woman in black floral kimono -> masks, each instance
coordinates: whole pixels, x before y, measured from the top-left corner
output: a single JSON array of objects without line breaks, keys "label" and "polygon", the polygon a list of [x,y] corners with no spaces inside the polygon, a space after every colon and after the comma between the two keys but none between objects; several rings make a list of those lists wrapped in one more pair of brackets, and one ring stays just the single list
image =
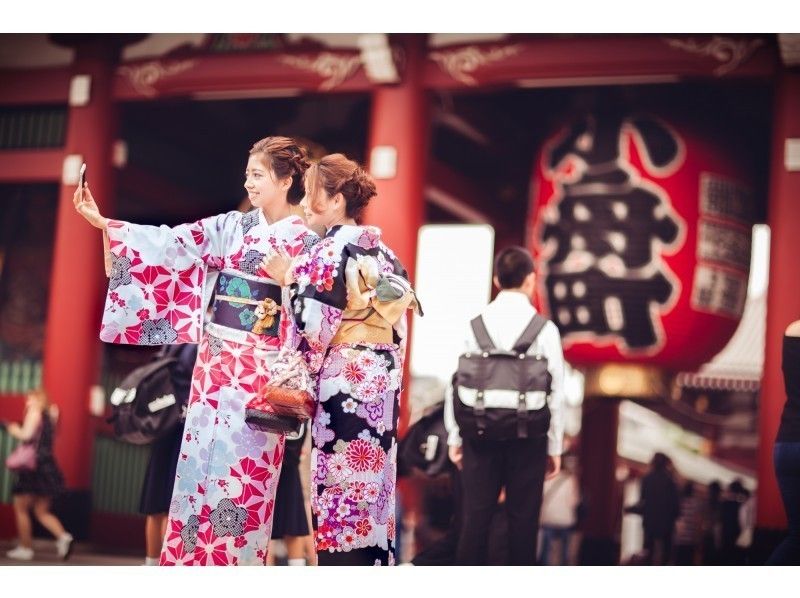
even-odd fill
[{"label": "woman in black floral kimono", "polygon": [[[382,240],[378,228],[358,225],[364,209],[377,190],[370,176],[356,163],[337,153],[325,157],[310,167],[306,176],[306,196],[302,203],[309,227],[323,226],[327,233],[321,242],[293,260],[286,276],[294,319],[288,319],[285,342],[300,349],[316,378],[318,403],[312,426],[312,509],[319,565],[394,565],[395,530],[396,436],[406,336],[406,308],[417,306],[403,267]],[[267,264],[279,277],[286,266],[276,257]]]}]

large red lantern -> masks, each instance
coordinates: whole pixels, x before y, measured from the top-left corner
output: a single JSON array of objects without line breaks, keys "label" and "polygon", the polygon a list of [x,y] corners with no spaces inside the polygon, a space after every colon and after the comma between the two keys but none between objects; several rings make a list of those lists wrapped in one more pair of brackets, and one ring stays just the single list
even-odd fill
[{"label": "large red lantern", "polygon": [[752,214],[752,183],[746,169],[737,160],[729,146],[680,123],[659,118],[624,114],[588,115],[568,126],[545,144],[534,165],[529,240],[538,262],[537,303],[560,328],[566,357],[573,363],[583,365],[628,362],[654,365],[667,370],[693,370],[709,360],[725,346],[737,327],[746,299],[750,257]]}]

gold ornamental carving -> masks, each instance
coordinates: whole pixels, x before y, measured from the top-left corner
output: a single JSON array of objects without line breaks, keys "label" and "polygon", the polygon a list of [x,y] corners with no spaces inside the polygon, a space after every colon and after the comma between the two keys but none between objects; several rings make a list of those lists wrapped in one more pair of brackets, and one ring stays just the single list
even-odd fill
[{"label": "gold ornamental carving", "polygon": [[711,57],[721,63],[713,72],[716,76],[721,76],[733,71],[748,59],[760,47],[765,43],[762,38],[750,39],[737,39],[715,35],[710,40],[704,43],[694,39],[665,38],[666,43],[671,47],[695,54]]},{"label": "gold ornamental carving", "polygon": [[281,56],[280,61],[285,64],[301,70],[313,72],[326,80],[320,85],[320,90],[330,90],[338,86],[353,75],[361,65],[361,60],[359,56],[353,56],[345,57],[327,52],[323,52],[312,58],[301,56],[285,55]]},{"label": "gold ornamental carving", "polygon": [[197,61],[193,60],[185,60],[165,64],[159,61],[152,61],[140,65],[130,66],[122,66],[119,70],[120,74],[127,77],[132,86],[141,94],[148,97],[152,97],[157,95],[157,91],[154,87],[163,79],[184,72],[194,67]]},{"label": "gold ornamental carving", "polygon": [[513,44],[486,49],[476,46],[468,46],[454,51],[438,51],[430,53],[430,58],[437,62],[441,69],[455,79],[469,86],[476,86],[479,82],[472,76],[479,68],[488,64],[504,60],[519,53],[521,49],[520,44]]}]

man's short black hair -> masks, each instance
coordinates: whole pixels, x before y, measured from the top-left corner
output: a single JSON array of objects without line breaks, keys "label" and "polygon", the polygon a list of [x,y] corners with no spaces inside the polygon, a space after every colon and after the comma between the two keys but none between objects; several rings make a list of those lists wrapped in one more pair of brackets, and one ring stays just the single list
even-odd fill
[{"label": "man's short black hair", "polygon": [[534,261],[529,251],[522,247],[516,246],[511,246],[498,253],[495,259],[494,270],[501,289],[513,289],[521,287],[526,277],[534,271]]}]

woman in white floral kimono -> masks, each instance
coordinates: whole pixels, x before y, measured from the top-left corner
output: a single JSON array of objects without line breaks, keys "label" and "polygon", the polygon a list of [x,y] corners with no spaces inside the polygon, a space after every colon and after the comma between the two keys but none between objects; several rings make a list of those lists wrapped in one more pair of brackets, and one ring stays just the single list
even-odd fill
[{"label": "woman in white floral kimono", "polygon": [[293,260],[285,277],[286,261],[275,256],[264,264],[274,276],[288,283],[293,318],[287,317],[285,345],[301,349],[312,373],[316,374],[318,403],[312,426],[312,505],[318,565],[394,565],[395,532],[396,435],[405,347],[406,309],[417,305],[406,279],[406,273],[390,249],[381,242],[378,228],[357,225],[358,218],[376,191],[374,182],[358,164],[337,153],[312,164],[306,176],[306,198],[302,201],[309,227],[324,226],[328,233],[315,247]]},{"label": "woman in white floral kimono", "polygon": [[[303,197],[303,176],[308,166],[305,150],[286,137],[268,137],[256,143],[250,151],[244,186],[255,209],[245,214],[235,211],[172,228],[136,225],[101,216],[88,188],[76,191],[74,201],[77,212],[106,233],[110,252],[109,285],[100,335],[105,342],[144,345],[199,343],[198,358],[194,368],[187,416],[160,565],[265,565],[272,526],[273,503],[283,455],[284,436],[251,430],[244,422],[244,405],[267,383],[267,367],[278,353],[281,318],[281,287],[262,269],[261,261],[271,249],[296,255],[319,240],[291,210]],[[216,291],[212,321],[203,329],[203,318],[212,288]]]}]

